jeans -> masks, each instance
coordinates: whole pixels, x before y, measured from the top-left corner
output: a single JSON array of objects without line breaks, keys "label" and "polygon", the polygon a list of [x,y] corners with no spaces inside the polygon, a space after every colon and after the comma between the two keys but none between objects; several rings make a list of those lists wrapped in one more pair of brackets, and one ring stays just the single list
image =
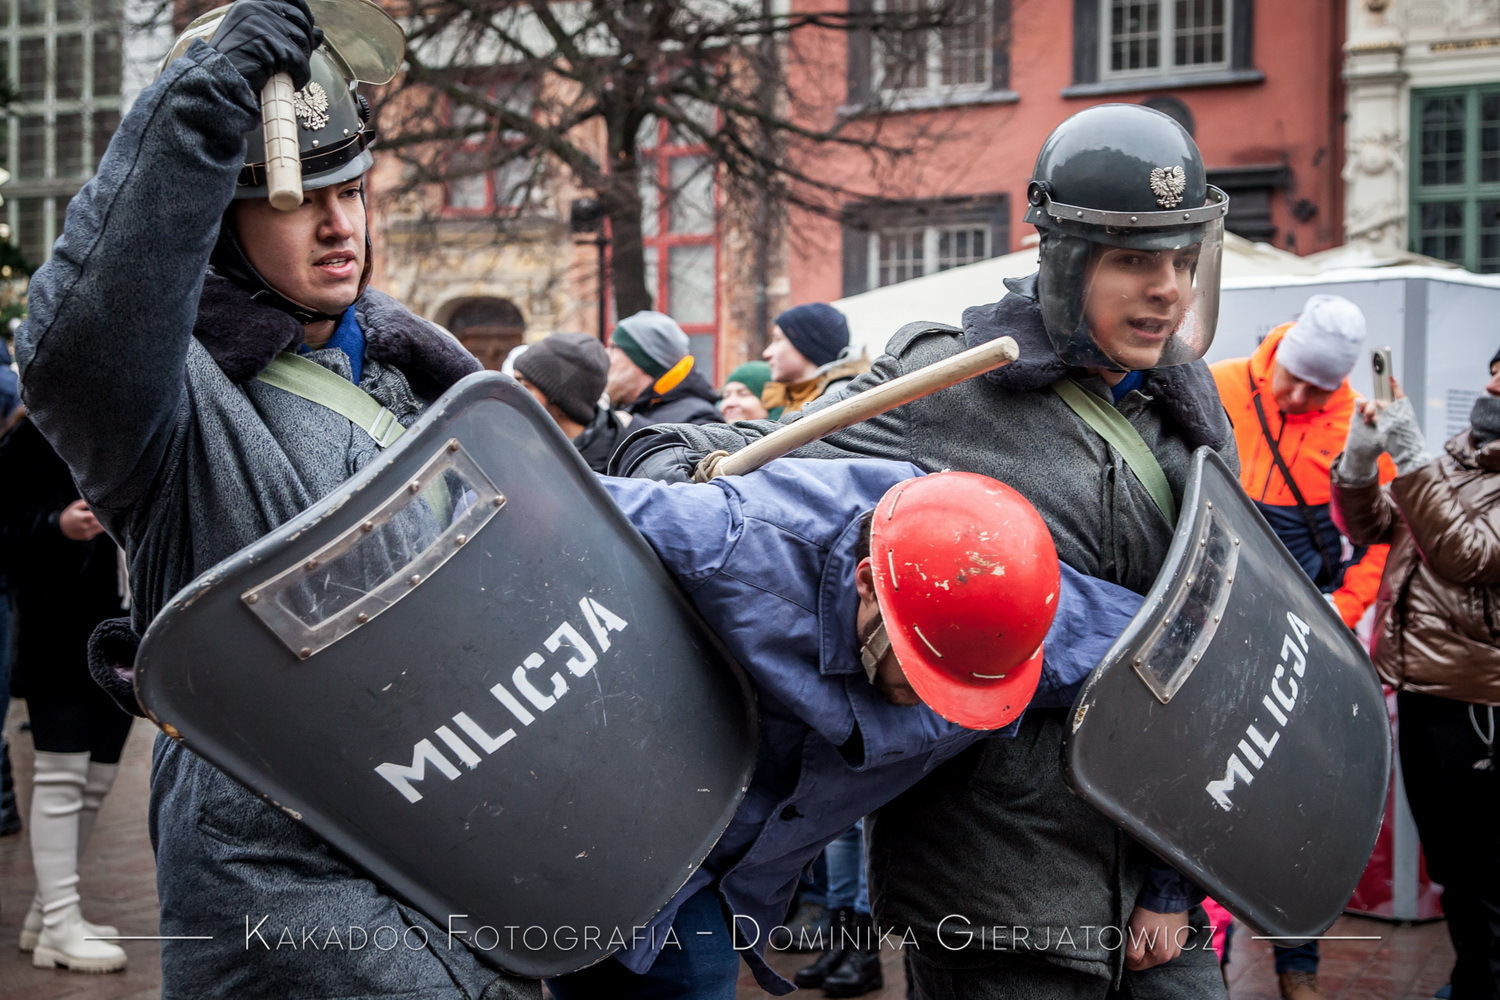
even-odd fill
[{"label": "jeans", "polygon": [[670,939],[646,974],[634,974],[612,957],[569,976],[546,980],[556,1000],[734,1000],[740,960],[734,949],[728,920],[714,887],[700,889],[681,905],[671,927],[676,941]]},{"label": "jeans", "polygon": [[1273,945],[1274,963],[1275,973],[1280,974],[1295,971],[1317,973],[1319,962],[1319,950],[1318,943],[1315,939],[1296,946]]},{"label": "jeans", "polygon": [[863,839],[863,821],[861,820],[827,845],[825,850],[828,878],[827,904],[830,909],[851,908],[862,914],[870,914],[870,908]]}]

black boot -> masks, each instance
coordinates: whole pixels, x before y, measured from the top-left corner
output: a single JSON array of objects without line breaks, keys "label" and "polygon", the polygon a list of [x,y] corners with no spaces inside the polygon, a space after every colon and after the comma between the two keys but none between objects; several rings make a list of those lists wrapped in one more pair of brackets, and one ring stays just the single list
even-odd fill
[{"label": "black boot", "polygon": [[14,835],[22,830],[22,822],[14,793],[13,780],[7,743],[0,737],[0,836]]},{"label": "black boot", "polygon": [[849,931],[848,944],[841,962],[822,983],[825,996],[833,998],[849,998],[861,996],[883,988],[883,975],[878,942],[870,914],[854,913]]},{"label": "black boot", "polygon": [[832,911],[829,932],[824,942],[828,948],[819,958],[796,972],[793,980],[796,986],[802,989],[822,987],[830,974],[838,967],[843,960],[850,942],[849,937],[852,930],[853,912],[852,908],[837,908]]}]

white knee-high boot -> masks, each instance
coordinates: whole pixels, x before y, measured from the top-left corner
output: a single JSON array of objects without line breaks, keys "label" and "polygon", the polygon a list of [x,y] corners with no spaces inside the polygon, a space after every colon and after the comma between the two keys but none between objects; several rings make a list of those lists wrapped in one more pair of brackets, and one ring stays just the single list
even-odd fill
[{"label": "white knee-high boot", "polygon": [[[80,863],[92,834],[102,803],[114,784],[119,770],[119,764],[106,764],[90,761],[88,764],[79,819],[78,852]],[[43,926],[42,899],[38,890],[24,921],[19,941],[19,950],[28,953],[34,951]],[[83,920],[88,936],[103,937],[116,937],[119,932],[115,926],[98,924]]]},{"label": "white knee-high boot", "polygon": [[124,950],[114,943],[87,939],[93,935],[83,922],[78,891],[78,862],[85,786],[88,782],[89,763],[88,753],[68,754],[37,752],[30,821],[32,855],[42,907],[43,925],[32,958],[33,966],[44,968],[63,967],[80,972],[109,972],[122,970],[128,961]]}]

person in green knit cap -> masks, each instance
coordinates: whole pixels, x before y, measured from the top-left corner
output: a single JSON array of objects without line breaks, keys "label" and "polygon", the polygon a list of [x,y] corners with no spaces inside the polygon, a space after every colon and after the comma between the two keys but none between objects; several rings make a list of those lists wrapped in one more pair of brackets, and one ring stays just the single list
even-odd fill
[{"label": "person in green knit cap", "polygon": [[741,420],[778,419],[783,408],[767,409],[761,399],[764,388],[772,376],[768,362],[756,360],[742,364],[731,371],[720,389],[720,412],[727,423]]}]

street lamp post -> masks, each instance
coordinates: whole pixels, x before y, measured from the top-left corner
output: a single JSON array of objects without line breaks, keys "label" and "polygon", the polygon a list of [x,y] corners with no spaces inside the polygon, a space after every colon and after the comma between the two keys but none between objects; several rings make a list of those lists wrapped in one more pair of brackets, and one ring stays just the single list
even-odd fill
[{"label": "street lamp post", "polygon": [[576,243],[583,245],[592,243],[597,249],[598,311],[597,335],[602,344],[607,341],[607,260],[606,253],[608,242],[606,231],[606,212],[599,200],[590,196],[573,200],[570,205],[569,227]]}]

